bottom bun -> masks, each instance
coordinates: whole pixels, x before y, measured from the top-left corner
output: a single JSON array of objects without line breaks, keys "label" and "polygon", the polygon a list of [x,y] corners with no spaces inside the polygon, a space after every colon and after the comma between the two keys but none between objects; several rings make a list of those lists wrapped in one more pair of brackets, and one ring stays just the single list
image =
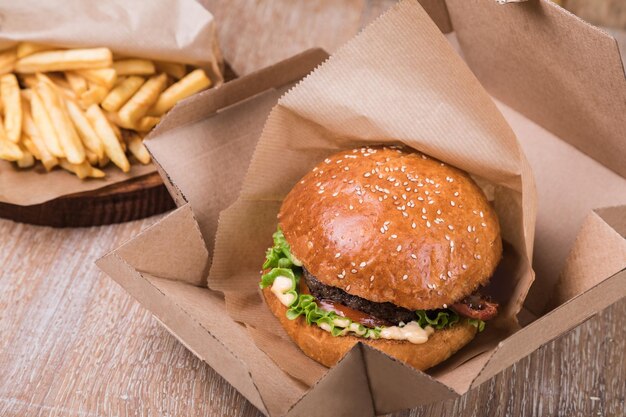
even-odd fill
[{"label": "bottom bun", "polygon": [[353,336],[333,336],[328,332],[321,329],[316,325],[309,325],[302,316],[290,321],[286,316],[286,307],[274,296],[269,287],[262,290],[264,297],[272,313],[276,316],[291,338],[307,356],[328,367],[335,365],[358,341],[364,343],[419,370],[426,370],[444,361],[472,340],[476,333],[477,329],[466,321],[444,330],[436,330],[425,344],[414,344],[409,342],[383,339],[366,339]]}]

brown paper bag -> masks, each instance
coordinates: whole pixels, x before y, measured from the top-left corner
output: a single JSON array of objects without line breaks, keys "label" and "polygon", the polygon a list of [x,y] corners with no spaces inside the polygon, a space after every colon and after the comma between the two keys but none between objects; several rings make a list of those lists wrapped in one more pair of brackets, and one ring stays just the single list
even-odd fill
[{"label": "brown paper bag", "polygon": [[209,288],[223,292],[231,316],[248,327],[257,345],[291,376],[309,384],[324,373],[318,365],[298,351],[266,307],[258,292],[259,270],[277,224],[276,215],[284,196],[304,174],[330,154],[364,144],[404,144],[465,170],[491,189],[500,220],[505,247],[505,261],[492,281],[503,301],[499,324],[493,324],[468,347],[468,359],[487,349],[500,338],[516,329],[516,318],[533,279],[530,263],[533,243],[536,199],[532,173],[514,134],[485,91],[424,11],[415,1],[403,1],[368,27],[281,99],[270,115],[258,144],[240,196],[232,206],[221,213],[216,237],[214,257],[208,281]]},{"label": "brown paper bag", "polygon": [[[59,3],[37,0],[21,0],[6,3],[0,9],[2,28],[0,35],[0,49],[5,49],[20,41],[31,41],[63,47],[84,47],[107,46],[117,54],[153,59],[182,62],[203,67],[215,83],[219,84],[223,81],[221,73],[222,60],[216,36],[214,19],[210,12],[194,1],[168,1],[150,2],[111,0],[100,2],[87,2],[79,0],[69,0]],[[155,172],[154,165],[133,164],[130,173],[126,174],[111,165],[106,170],[107,178],[82,180],[62,170],[55,170],[47,174],[41,165],[34,169],[20,170],[7,161],[0,161],[0,201],[20,205],[38,204],[65,195],[97,189],[132,178]]]}]

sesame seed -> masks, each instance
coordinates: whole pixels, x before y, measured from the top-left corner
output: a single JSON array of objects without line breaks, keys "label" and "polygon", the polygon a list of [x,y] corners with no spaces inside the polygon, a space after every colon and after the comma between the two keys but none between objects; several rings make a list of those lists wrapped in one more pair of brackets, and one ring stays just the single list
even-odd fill
[{"label": "sesame seed", "polygon": [[482,219],[484,215],[482,211],[480,211],[479,214],[479,215]]},{"label": "sesame seed", "polygon": [[465,264],[463,264],[462,267],[462,269],[466,270],[467,269],[467,265]]},{"label": "sesame seed", "polygon": [[409,279],[408,278],[408,275],[404,274],[406,275],[403,275],[402,279],[405,280]]},{"label": "sesame seed", "polygon": [[370,178],[371,174],[370,172],[366,172],[364,175],[364,177],[368,178],[369,176]]},{"label": "sesame seed", "polygon": [[455,206],[455,202],[453,200],[452,202],[451,200],[450,205],[454,207]]},{"label": "sesame seed", "polygon": [[350,285],[347,285],[345,289],[347,291],[349,291],[351,287]]},{"label": "sesame seed", "polygon": [[455,196],[459,196],[459,192],[455,192],[454,195]]},{"label": "sesame seed", "polygon": [[389,237],[392,239],[396,239],[397,237],[397,235],[395,234],[393,234]]},{"label": "sesame seed", "polygon": [[454,227],[452,225],[448,225],[448,229],[450,230],[454,230]]},{"label": "sesame seed", "polygon": [[424,220],[427,220],[427,216],[423,215],[420,217]]},{"label": "sesame seed", "polygon": [[483,222],[482,224],[481,222],[481,226],[483,227],[486,227],[487,225],[487,224]]},{"label": "sesame seed", "polygon": [[370,278],[370,282],[373,282],[375,278],[373,274]]},{"label": "sesame seed", "polygon": [[422,208],[422,213],[426,214],[426,209],[424,208]]},{"label": "sesame seed", "polygon": [[416,224],[414,221],[411,226],[414,230],[416,228]]},{"label": "sesame seed", "polygon": [[482,257],[478,254],[476,254],[474,255],[475,259],[480,260],[481,258]]},{"label": "sesame seed", "polygon": [[410,258],[417,259],[417,256],[414,254],[409,255],[412,257]]},{"label": "sesame seed", "polygon": [[366,266],[366,262],[361,262],[359,265],[361,268]]},{"label": "sesame seed", "polygon": [[345,168],[344,166],[344,171],[349,171],[349,167],[347,165]]},{"label": "sesame seed", "polygon": [[323,161],[327,164],[328,164],[332,161],[328,158],[327,158]]},{"label": "sesame seed", "polygon": [[331,195],[334,197],[338,196],[339,192],[336,192]]},{"label": "sesame seed", "polygon": [[451,278],[452,278],[452,274],[451,271],[447,271],[447,276]]},{"label": "sesame seed", "polygon": [[335,254],[335,258],[339,258],[341,256],[341,252],[340,254],[339,252]]},{"label": "sesame seed", "polygon": [[431,223],[428,221],[426,221],[426,225],[429,229],[431,227]]},{"label": "sesame seed", "polygon": [[471,232],[472,230],[471,226],[468,226],[467,228],[468,232]]},{"label": "sesame seed", "polygon": [[440,209],[437,209],[436,213],[439,215],[443,214],[442,213]]},{"label": "sesame seed", "polygon": [[354,206],[353,208],[353,205],[349,205],[349,209],[352,210],[353,210]]},{"label": "sesame seed", "polygon": [[402,248],[402,245],[398,245],[397,248],[397,252],[400,252]]},{"label": "sesame seed", "polygon": [[355,274],[356,272],[357,274],[357,269],[351,269],[351,273]]},{"label": "sesame seed", "polygon": [[445,235],[445,239],[449,241],[450,241],[450,237],[447,235]]},{"label": "sesame seed", "polygon": [[385,228],[383,227],[381,227],[380,230],[383,235],[385,232]]},{"label": "sesame seed", "polygon": [[408,217],[408,214],[407,213],[403,211],[402,213],[403,217]]},{"label": "sesame seed", "polygon": [[320,189],[318,192],[318,194],[320,194],[324,193],[325,190],[324,189]]}]

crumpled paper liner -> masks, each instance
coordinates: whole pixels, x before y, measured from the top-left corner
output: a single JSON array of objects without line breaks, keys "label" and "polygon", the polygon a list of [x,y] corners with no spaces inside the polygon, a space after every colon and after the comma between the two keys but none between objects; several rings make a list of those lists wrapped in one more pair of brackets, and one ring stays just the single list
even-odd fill
[{"label": "crumpled paper liner", "polygon": [[492,188],[495,206],[500,219],[506,260],[492,280],[502,304],[499,323],[513,332],[516,327],[515,316],[520,310],[534,276],[530,266],[534,233],[536,196],[532,174],[514,134],[484,89],[417,2],[402,1],[368,27],[283,97],[271,112],[259,142],[238,200],[220,215],[213,261],[208,280],[209,287],[223,292],[231,317],[250,328],[258,346],[294,378],[309,383],[323,374],[320,366],[302,354],[285,362],[285,343],[289,338],[262,301],[258,291],[259,271],[277,223],[276,216],[282,200],[296,182],[316,164],[335,152],[365,144],[402,143],[464,170]]},{"label": "crumpled paper liner", "polygon": [[[69,0],[59,3],[37,0],[19,0],[0,5],[0,49],[8,48],[20,41],[30,41],[68,47],[88,47],[105,46],[111,48],[116,54],[179,62],[200,66],[207,70],[212,80],[218,85],[223,81],[221,73],[222,59],[216,35],[214,19],[210,12],[196,2],[188,0],[150,2],[111,0],[100,2],[88,2],[80,0]],[[107,178],[99,180],[92,179],[81,180],[59,168],[48,174],[40,165],[37,169],[18,170],[15,165],[5,161],[0,161],[0,201],[18,205],[34,205],[66,195],[97,189],[157,171],[152,164],[145,166],[135,163],[127,175],[111,165],[105,170]]]}]

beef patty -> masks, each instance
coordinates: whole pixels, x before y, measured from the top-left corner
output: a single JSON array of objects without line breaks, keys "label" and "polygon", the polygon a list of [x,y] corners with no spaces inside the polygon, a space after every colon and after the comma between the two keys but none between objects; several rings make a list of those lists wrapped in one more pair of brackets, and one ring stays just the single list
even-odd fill
[{"label": "beef patty", "polygon": [[[373,302],[348,293],[337,287],[326,285],[322,283],[305,268],[303,267],[303,275],[305,282],[313,296],[319,300],[330,300],[367,314],[395,325],[401,322],[407,323],[418,318],[415,312],[402,307],[397,306],[389,302]],[[475,293],[456,303],[449,307],[462,316],[486,321],[496,317],[499,305],[476,291]]]},{"label": "beef patty", "polygon": [[407,323],[418,318],[415,312],[395,305],[389,302],[378,303],[370,301],[354,295],[349,294],[341,289],[336,287],[326,285],[322,283],[305,268],[303,266],[303,275],[305,282],[313,296],[319,300],[331,300],[356,310],[358,310],[375,317],[386,321],[396,325],[401,322]]}]

